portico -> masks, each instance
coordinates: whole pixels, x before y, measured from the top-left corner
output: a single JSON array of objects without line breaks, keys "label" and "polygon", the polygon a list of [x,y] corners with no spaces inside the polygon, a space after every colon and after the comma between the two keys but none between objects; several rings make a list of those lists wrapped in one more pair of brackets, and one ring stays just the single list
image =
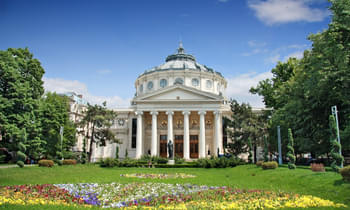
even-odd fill
[{"label": "portico", "polygon": [[221,124],[222,118],[220,110],[193,110],[173,111],[175,110],[145,110],[136,112],[137,118],[137,125],[145,125],[145,129],[139,128],[137,130],[136,157],[138,158],[145,154],[150,154],[153,156],[169,157],[166,145],[171,140],[174,145],[174,154],[187,160],[194,158],[203,158],[209,155],[217,155],[218,150],[221,155],[223,152],[221,135],[222,131]]}]

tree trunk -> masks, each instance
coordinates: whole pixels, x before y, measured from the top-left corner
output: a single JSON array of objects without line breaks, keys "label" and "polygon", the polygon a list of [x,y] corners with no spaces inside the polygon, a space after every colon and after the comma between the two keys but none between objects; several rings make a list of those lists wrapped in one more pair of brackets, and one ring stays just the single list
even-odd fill
[{"label": "tree trunk", "polygon": [[89,158],[89,164],[91,162],[92,154],[92,148],[94,140],[94,133],[95,127],[93,122],[92,129],[92,131],[90,141],[89,156],[88,160]]}]

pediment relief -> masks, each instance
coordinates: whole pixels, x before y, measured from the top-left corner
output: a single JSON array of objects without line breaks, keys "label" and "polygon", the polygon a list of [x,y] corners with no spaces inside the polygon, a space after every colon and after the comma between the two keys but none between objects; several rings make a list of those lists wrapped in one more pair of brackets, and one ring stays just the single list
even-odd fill
[{"label": "pediment relief", "polygon": [[169,101],[176,100],[176,101],[180,100],[191,101],[191,100],[196,101],[203,101],[207,100],[212,101],[222,100],[222,96],[220,96],[209,93],[199,90],[192,88],[186,87],[182,85],[177,86],[164,89],[136,98],[136,100],[143,101]]}]

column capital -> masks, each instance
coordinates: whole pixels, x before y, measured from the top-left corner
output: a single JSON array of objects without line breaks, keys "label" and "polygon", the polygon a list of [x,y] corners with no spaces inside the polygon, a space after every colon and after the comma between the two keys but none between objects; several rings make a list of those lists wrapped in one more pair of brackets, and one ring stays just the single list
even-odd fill
[{"label": "column capital", "polygon": [[166,111],[166,114],[169,115],[174,115],[174,112],[169,110],[170,111]]},{"label": "column capital", "polygon": [[158,112],[156,111],[151,111],[150,114],[153,115],[158,115]]},{"label": "column capital", "polygon": [[182,114],[185,115],[190,115],[191,112],[189,111],[183,111]]},{"label": "column capital", "polygon": [[216,115],[219,115],[223,112],[219,110],[217,110],[213,112],[215,116]]},{"label": "column capital", "polygon": [[138,115],[143,115],[143,111],[136,111],[135,114]]},{"label": "column capital", "polygon": [[198,111],[198,114],[201,115],[205,115],[206,113],[206,111]]}]

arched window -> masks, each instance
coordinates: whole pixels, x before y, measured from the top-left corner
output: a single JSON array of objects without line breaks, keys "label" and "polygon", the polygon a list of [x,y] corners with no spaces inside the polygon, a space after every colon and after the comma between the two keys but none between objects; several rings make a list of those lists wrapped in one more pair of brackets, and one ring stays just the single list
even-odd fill
[{"label": "arched window", "polygon": [[199,80],[197,78],[193,78],[192,81],[192,86],[196,87],[199,86]]},{"label": "arched window", "polygon": [[165,87],[166,87],[168,82],[167,81],[166,79],[161,79],[160,82],[160,87],[164,88]]},{"label": "arched window", "polygon": [[147,86],[148,90],[152,90],[153,88],[153,82],[151,81],[149,82],[148,82]]}]

